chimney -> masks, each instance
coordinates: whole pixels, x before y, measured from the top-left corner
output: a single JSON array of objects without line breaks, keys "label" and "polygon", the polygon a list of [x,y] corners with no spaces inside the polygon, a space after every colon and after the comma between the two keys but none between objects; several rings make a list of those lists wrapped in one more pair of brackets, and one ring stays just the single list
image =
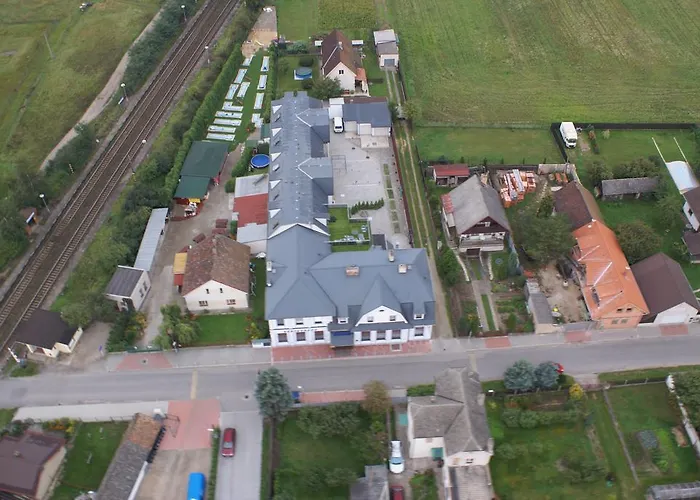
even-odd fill
[{"label": "chimney", "polygon": [[339,41],[338,43],[338,47],[341,51],[343,50],[343,46],[342,41]]},{"label": "chimney", "polygon": [[388,258],[389,262],[394,262],[395,259],[395,255],[394,250],[389,250],[388,253]]},{"label": "chimney", "polygon": [[399,274],[406,274],[408,268],[406,264],[399,264],[398,266],[398,270]]},{"label": "chimney", "polygon": [[359,266],[354,265],[352,266],[347,266],[345,272],[346,276],[359,276],[360,270]]}]

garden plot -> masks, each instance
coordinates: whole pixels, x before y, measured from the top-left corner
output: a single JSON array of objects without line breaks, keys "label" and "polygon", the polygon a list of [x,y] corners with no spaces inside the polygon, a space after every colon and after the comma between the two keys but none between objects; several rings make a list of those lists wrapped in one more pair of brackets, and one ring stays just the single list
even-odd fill
[{"label": "garden plot", "polygon": [[227,100],[233,100],[240,85],[236,84],[231,84],[225,98]]},{"label": "garden plot", "polygon": [[215,125],[212,125],[208,127],[208,132],[220,133],[235,134],[236,130],[236,128],[235,127],[231,127]]},{"label": "garden plot", "polygon": [[237,97],[240,99],[244,99],[246,94],[247,93],[250,86],[250,82],[243,82],[238,92]]},{"label": "garden plot", "polygon": [[226,111],[237,112],[242,112],[243,110],[243,106],[237,105],[232,102],[229,101],[225,101],[222,107],[222,109]]},{"label": "garden plot", "polygon": [[217,111],[214,115],[218,118],[240,119],[242,118],[242,113],[238,112]]},{"label": "garden plot", "polygon": [[213,121],[214,125],[235,126],[240,126],[241,124],[241,120],[235,119],[229,119],[217,118]]},{"label": "garden plot", "polygon": [[259,81],[258,84],[258,90],[265,90],[267,81],[267,75],[260,75]]},{"label": "garden plot", "polygon": [[262,108],[265,94],[263,93],[257,93],[256,98],[253,109],[254,109],[258,110]]},{"label": "garden plot", "polygon": [[213,140],[217,140],[229,142],[234,142],[235,140],[235,134],[208,133],[206,137],[206,139]]},{"label": "garden plot", "polygon": [[263,59],[261,68],[261,72],[265,72],[269,71],[269,67],[270,57],[268,56],[264,56]]},{"label": "garden plot", "polygon": [[242,83],[247,71],[247,69],[242,68],[240,69],[239,69],[236,77],[234,81],[234,83],[238,84]]}]

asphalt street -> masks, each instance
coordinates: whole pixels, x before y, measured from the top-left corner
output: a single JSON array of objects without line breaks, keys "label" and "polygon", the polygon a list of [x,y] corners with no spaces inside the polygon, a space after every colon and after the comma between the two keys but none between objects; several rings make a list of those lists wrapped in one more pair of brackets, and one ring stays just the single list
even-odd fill
[{"label": "asphalt street", "polygon": [[251,411],[237,412],[227,412],[221,414],[221,430],[230,427],[237,429],[236,449],[234,457],[227,458],[219,456],[216,489],[216,500],[252,500],[260,498],[262,442],[262,420],[256,409]]},{"label": "asphalt street", "polygon": [[[480,350],[468,352],[441,352],[424,355],[343,359],[279,364],[279,368],[285,373],[292,387],[302,386],[304,391],[358,389],[369,380],[380,379],[393,388],[429,382],[445,367],[471,366],[477,369],[483,380],[498,379],[509,365],[522,358],[535,362],[550,360],[562,363],[569,374],[578,375],[648,367],[700,364],[700,336],[675,336],[628,341]],[[268,364],[250,364],[235,366],[150,370],[141,371],[68,374],[54,374],[0,381],[0,407],[42,406],[46,405],[190,399],[195,392],[198,399],[219,398],[223,411],[254,411],[256,407],[252,393],[253,382],[259,370]]]}]

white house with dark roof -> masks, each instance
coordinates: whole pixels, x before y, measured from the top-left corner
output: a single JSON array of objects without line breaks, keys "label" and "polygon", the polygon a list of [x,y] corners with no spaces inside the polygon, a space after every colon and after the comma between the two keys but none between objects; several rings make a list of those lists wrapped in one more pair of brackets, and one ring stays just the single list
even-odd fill
[{"label": "white house with dark roof", "polygon": [[151,282],[148,274],[145,270],[127,266],[117,266],[117,269],[111,279],[105,291],[105,297],[110,300],[116,302],[119,310],[123,311],[140,309],[151,287]]},{"label": "white house with dark roof", "polygon": [[304,92],[288,93],[283,98],[272,102],[269,191],[268,203],[269,213],[266,265],[266,317],[269,325],[272,347],[324,344],[339,348],[376,344],[397,345],[409,342],[430,340],[435,319],[435,302],[425,249],[377,250],[331,253],[328,206],[333,200],[333,171],[327,145],[330,139],[330,125],[328,112],[318,100],[311,98]]},{"label": "white house with dark roof", "polygon": [[358,135],[368,135],[376,137],[390,137],[392,121],[391,116],[386,99],[382,98],[360,98],[347,99],[343,107],[343,118],[346,131],[354,133]]},{"label": "white house with dark roof", "polygon": [[388,30],[374,31],[373,33],[375,48],[378,58],[380,68],[385,69],[394,70],[398,69],[399,63],[398,39],[393,29],[386,29]]}]

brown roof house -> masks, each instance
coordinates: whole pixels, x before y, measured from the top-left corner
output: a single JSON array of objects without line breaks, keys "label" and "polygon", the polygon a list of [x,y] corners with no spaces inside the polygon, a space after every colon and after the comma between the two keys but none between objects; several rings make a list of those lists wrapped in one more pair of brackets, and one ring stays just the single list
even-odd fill
[{"label": "brown roof house", "polygon": [[139,478],[147,472],[148,466],[152,461],[165,431],[163,423],[157,419],[147,415],[136,413],[129,425],[100,485],[97,496],[101,500],[122,500],[127,499],[137,492],[140,484]]},{"label": "brown roof house", "polygon": [[485,407],[485,400],[478,374],[467,368],[447,368],[435,378],[435,396],[410,397],[408,403],[408,425],[409,457],[413,459],[443,459],[446,466],[442,469],[444,485],[451,490],[451,498],[469,498],[490,500],[493,496],[489,478],[488,464],[493,453],[494,443],[488,426]]},{"label": "brown roof house", "polygon": [[323,39],[321,47],[321,70],[324,77],[338,80],[342,89],[347,92],[351,93],[355,93],[358,88],[363,93],[367,93],[367,80],[364,68],[362,68],[358,54],[353,50],[352,43],[342,32],[336,29],[334,30]]},{"label": "brown roof house", "polygon": [[484,185],[478,176],[473,176],[466,181],[448,193],[442,196],[442,204],[441,217],[446,234],[457,244],[460,252],[477,254],[483,251],[503,251],[505,238],[511,231],[508,219],[499,198],[498,192],[490,186]]},{"label": "brown roof house", "polygon": [[663,253],[658,253],[631,266],[632,271],[650,312],[641,321],[645,323],[662,324],[674,324],[689,323],[692,319],[697,317],[700,310],[700,305],[679,263],[675,261]]},{"label": "brown roof house", "polygon": [[602,216],[594,196],[587,189],[577,182],[573,182],[568,184],[559,190],[553,192],[554,205],[557,213],[565,214],[568,218],[571,225],[572,231],[577,229],[595,220],[602,221]]},{"label": "brown roof house", "polygon": [[29,432],[19,437],[6,436],[0,439],[0,498],[45,499],[59,470],[66,453],[64,439]]},{"label": "brown roof house", "polygon": [[229,312],[236,310],[248,308],[248,299],[250,288],[250,251],[248,246],[231,239],[226,236],[215,234],[194,246],[188,253],[187,264],[184,275],[181,293],[185,300],[189,310],[193,312]]},{"label": "brown roof house", "polygon": [[39,354],[54,358],[58,357],[59,353],[71,354],[83,333],[82,328],[73,327],[67,324],[58,313],[41,309],[37,309],[28,319],[20,322],[15,332],[17,342],[25,344],[30,352]]}]

